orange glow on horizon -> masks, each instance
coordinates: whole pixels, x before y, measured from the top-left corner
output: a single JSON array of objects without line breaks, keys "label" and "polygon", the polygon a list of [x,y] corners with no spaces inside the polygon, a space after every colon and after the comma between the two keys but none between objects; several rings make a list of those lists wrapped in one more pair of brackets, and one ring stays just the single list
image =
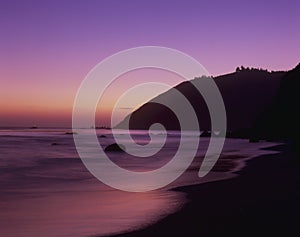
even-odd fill
[{"label": "orange glow on horizon", "polygon": [[[1,97],[0,104],[0,126],[31,126],[35,125],[40,126],[64,126],[71,127],[73,103],[80,83],[69,86],[64,83],[59,86],[54,83],[50,86],[39,83],[25,86],[17,83],[16,85],[9,84],[7,88],[0,88]],[[184,80],[179,76],[173,73],[159,69],[147,69],[136,70],[123,74],[110,85],[106,89],[98,104],[95,117],[96,121],[95,126],[112,126],[111,121],[112,111],[120,96],[138,84],[154,81],[164,83],[173,86]],[[150,91],[154,89],[141,88],[137,90],[124,100],[116,109],[117,120],[121,121],[126,115],[130,114],[133,110],[162,92],[162,90]]]}]

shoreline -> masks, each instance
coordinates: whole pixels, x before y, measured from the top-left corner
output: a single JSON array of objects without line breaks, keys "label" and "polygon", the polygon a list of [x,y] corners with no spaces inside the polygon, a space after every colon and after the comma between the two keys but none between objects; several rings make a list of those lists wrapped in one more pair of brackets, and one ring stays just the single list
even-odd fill
[{"label": "shoreline", "polygon": [[293,235],[298,232],[297,224],[300,214],[300,163],[295,159],[295,155],[290,152],[287,145],[277,145],[277,146],[265,148],[269,150],[280,151],[280,153],[263,155],[247,160],[246,165],[243,169],[234,173],[239,175],[233,178],[171,189],[173,191],[182,192],[186,194],[188,201],[183,208],[176,212],[143,229],[135,230],[131,232],[109,235],[114,237],[159,236],[172,235],[181,236],[185,235],[190,236],[214,236],[223,234],[238,236],[251,236],[259,234],[288,234]]}]

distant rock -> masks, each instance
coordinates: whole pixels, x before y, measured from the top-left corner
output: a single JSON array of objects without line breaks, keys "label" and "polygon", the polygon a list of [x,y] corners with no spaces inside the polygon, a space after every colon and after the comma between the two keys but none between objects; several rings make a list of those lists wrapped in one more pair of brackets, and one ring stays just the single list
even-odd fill
[{"label": "distant rock", "polygon": [[259,139],[255,138],[250,138],[249,141],[249,143],[258,143],[259,141]]},{"label": "distant rock", "polygon": [[78,134],[75,132],[70,131],[71,132],[65,132],[66,135],[69,135]]},{"label": "distant rock", "polygon": [[226,135],[225,131],[215,131],[211,133],[211,136],[214,137],[226,137]]},{"label": "distant rock", "polygon": [[205,131],[201,133],[200,136],[201,137],[211,137],[211,132],[209,131]]},{"label": "distant rock", "polygon": [[109,145],[105,148],[105,152],[125,152],[126,150],[125,146],[121,144],[114,143]]},{"label": "distant rock", "polygon": [[101,129],[104,130],[111,130],[111,128],[106,126],[97,126],[94,128],[101,130]]}]

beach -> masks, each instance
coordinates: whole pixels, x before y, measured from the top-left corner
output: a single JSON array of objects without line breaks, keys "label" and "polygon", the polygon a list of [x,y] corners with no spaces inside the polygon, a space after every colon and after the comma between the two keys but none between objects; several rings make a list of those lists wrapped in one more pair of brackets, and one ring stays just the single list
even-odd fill
[{"label": "beach", "polygon": [[[0,134],[0,185],[1,189],[0,202],[0,236],[24,236],[37,237],[70,236],[77,237],[98,236],[109,236],[121,233],[151,236],[155,234],[150,230],[158,228],[161,234],[172,231],[174,225],[185,229],[190,225],[189,231],[195,231],[195,227],[199,226],[203,223],[215,223],[208,219],[209,215],[213,218],[227,212],[224,208],[235,206],[231,203],[242,188],[247,188],[248,183],[240,182],[238,187],[226,182],[235,182],[244,176],[237,171],[247,169],[246,164],[255,156],[266,154],[274,154],[274,151],[261,149],[277,144],[268,142],[250,143],[244,139],[226,139],[222,154],[210,173],[202,178],[198,178],[198,172],[210,138],[202,138],[197,154],[188,170],[172,183],[161,189],[148,192],[134,193],[126,192],[114,189],[104,184],[93,176],[86,168],[76,153],[72,134],[66,129],[13,129],[9,130],[1,130]],[[187,133],[181,138],[181,134],[177,132],[170,132],[165,148],[158,155],[147,158],[136,158],[123,154],[111,154],[110,158],[123,168],[134,170],[152,170],[162,166],[170,159],[176,150],[179,139],[186,144],[186,149],[190,149],[188,143],[198,135]],[[111,132],[106,130],[98,130],[99,142],[105,146],[114,141]],[[146,142],[148,138],[148,131],[132,131],[136,139],[141,142]],[[119,136],[126,145],[126,140],[120,130]],[[117,173],[112,173],[112,177],[117,177]],[[253,160],[264,160],[259,157]],[[160,142],[160,134],[156,134]],[[260,176],[253,180],[260,180]]]},{"label": "beach", "polygon": [[290,151],[287,145],[281,145],[267,149],[281,151],[277,154],[263,155],[247,161],[246,167],[242,170],[237,172],[239,174],[235,178],[185,187],[176,188],[175,191],[185,193],[189,201],[181,210],[144,229],[128,233],[124,233],[116,236],[132,237],[141,236],[218,236],[222,235],[229,236],[260,236],[264,235],[269,236],[276,234],[286,236],[295,236],[299,231],[298,223],[300,210],[300,163],[295,154]]},{"label": "beach", "polygon": [[[282,232],[289,231],[297,220],[299,191],[300,167],[288,150],[286,146],[270,142],[249,143],[247,139],[227,139],[221,155],[214,167],[205,177],[199,179],[198,174],[209,139],[202,138],[197,155],[186,172],[173,182],[161,189],[138,193],[125,192],[111,188],[92,176],[77,155],[73,140],[73,135],[67,129],[31,129],[0,130],[0,184],[1,188],[0,203],[0,234],[7,237],[24,236],[36,237],[43,236],[47,237],[131,236],[162,236],[167,234],[196,236],[203,235],[208,236],[220,233],[239,233],[245,231],[252,234],[260,230],[271,231],[271,227],[281,228]],[[196,134],[185,134],[182,138],[180,133],[170,132],[165,148],[156,156],[145,158],[131,157],[125,154],[111,154],[110,159],[121,167],[135,171],[157,169],[168,162],[176,150],[179,139],[186,143],[189,150],[189,142]],[[99,142],[105,146],[113,141],[112,132],[99,130],[98,134]],[[148,138],[147,131],[132,131],[135,138],[141,142],[146,142]],[[126,139],[120,131],[119,136],[126,145]],[[158,134],[158,141],[162,140]],[[117,177],[117,173],[111,175]]]}]

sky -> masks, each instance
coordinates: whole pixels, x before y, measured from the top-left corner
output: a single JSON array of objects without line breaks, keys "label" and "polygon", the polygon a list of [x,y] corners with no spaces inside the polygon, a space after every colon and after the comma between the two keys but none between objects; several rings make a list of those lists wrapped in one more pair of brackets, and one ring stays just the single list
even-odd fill
[{"label": "sky", "polygon": [[[177,49],[195,58],[214,76],[231,72],[238,66],[258,67],[273,70],[288,70],[300,63],[300,31],[298,30],[300,21],[300,2],[296,0],[270,1],[257,0],[247,1],[216,0],[182,1],[95,1],[91,0],[87,1],[15,1],[0,1],[0,4],[0,122],[0,126],[71,126],[73,100],[81,82],[92,68],[107,57],[120,51],[133,47],[153,45]],[[120,79],[115,91],[121,91],[134,80],[127,76]],[[146,71],[132,77],[148,77],[152,74],[157,77],[168,77],[164,73]],[[98,125],[107,125],[110,120],[108,112],[100,113]],[[131,99],[124,114],[125,105],[119,115],[123,116],[142,102],[133,103],[134,99]],[[106,101],[110,101],[110,95],[117,93],[108,93]],[[160,92],[161,87],[150,96]],[[136,97],[141,98],[141,94],[134,93]],[[178,77],[173,83],[178,84]]]}]

